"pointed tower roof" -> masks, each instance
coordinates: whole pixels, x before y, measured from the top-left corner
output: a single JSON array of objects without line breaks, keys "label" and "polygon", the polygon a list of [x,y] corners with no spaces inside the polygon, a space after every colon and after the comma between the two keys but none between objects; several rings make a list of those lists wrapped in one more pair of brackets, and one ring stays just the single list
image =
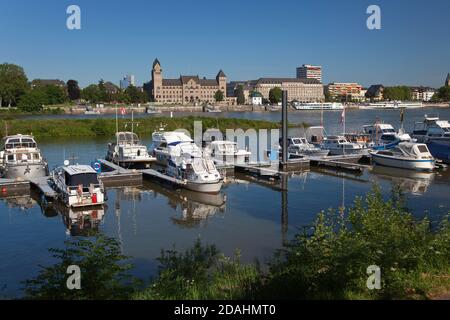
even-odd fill
[{"label": "pointed tower roof", "polygon": [[225,73],[224,73],[221,69],[217,75],[217,78],[222,77],[226,77]]},{"label": "pointed tower roof", "polygon": [[153,63],[152,67],[154,68],[157,64],[161,66],[160,62],[159,62],[158,58],[156,58]]}]

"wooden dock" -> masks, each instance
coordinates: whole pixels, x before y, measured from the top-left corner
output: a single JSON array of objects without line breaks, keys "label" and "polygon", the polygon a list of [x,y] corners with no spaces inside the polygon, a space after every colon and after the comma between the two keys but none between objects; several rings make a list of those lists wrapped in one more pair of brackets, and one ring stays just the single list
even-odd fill
[{"label": "wooden dock", "polygon": [[164,174],[156,170],[152,169],[143,169],[139,171],[142,173],[142,174],[144,178],[150,179],[154,179],[171,184],[175,186],[177,186],[182,187],[186,185],[186,181],[184,180],[177,179]]},{"label": "wooden dock", "polygon": [[2,179],[4,178],[0,179],[0,198],[3,198],[13,196],[21,195],[25,194],[29,194],[30,190],[30,185],[29,181],[21,181],[9,179]]},{"label": "wooden dock", "polygon": [[122,186],[137,185],[141,185],[143,181],[143,176],[141,172],[137,170],[132,170],[123,168],[111,162],[107,161],[103,159],[96,160],[101,164],[102,168],[102,172],[99,174],[99,178],[105,186]]},{"label": "wooden dock", "polygon": [[264,163],[249,165],[244,164],[240,165],[235,165],[235,171],[238,172],[255,176],[268,179],[279,179],[282,173],[279,169],[279,162],[273,163]]},{"label": "wooden dock", "polygon": [[371,169],[371,166],[359,163],[363,157],[363,155],[343,155],[341,156],[314,157],[310,157],[310,165],[312,166],[333,168],[338,170],[357,171],[361,172],[367,169]]},{"label": "wooden dock", "polygon": [[41,195],[45,196],[46,200],[50,201],[56,198],[58,196],[57,195],[53,188],[50,187],[50,181],[48,176],[43,177],[35,178],[34,178],[30,180],[31,185],[38,190]]}]

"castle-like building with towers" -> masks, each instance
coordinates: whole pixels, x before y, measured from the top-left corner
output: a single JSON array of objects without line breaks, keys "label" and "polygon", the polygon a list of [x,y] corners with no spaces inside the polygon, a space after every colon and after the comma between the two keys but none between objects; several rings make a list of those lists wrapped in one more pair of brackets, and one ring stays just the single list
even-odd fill
[{"label": "castle-like building with towers", "polygon": [[226,96],[227,82],[227,78],[225,74],[222,70],[219,71],[215,79],[211,79],[201,78],[197,75],[182,75],[178,78],[174,79],[167,79],[163,78],[163,71],[160,63],[158,59],[155,59],[152,66],[152,72],[150,86],[152,96],[154,101],[156,102],[168,104],[183,104],[205,103],[215,103],[215,93],[220,90],[223,94],[223,103],[230,105],[236,104],[236,98]]}]

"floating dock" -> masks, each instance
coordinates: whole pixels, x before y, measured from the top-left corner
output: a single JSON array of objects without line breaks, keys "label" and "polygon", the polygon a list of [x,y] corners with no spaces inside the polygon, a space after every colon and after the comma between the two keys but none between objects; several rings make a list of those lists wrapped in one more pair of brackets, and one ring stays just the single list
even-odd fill
[{"label": "floating dock", "polygon": [[150,179],[154,179],[171,184],[177,186],[182,187],[186,185],[186,181],[174,178],[159,172],[159,171],[152,169],[142,169],[140,171],[144,177],[145,178]]},{"label": "floating dock", "polygon": [[137,170],[131,169],[126,169],[119,166],[113,163],[103,159],[96,160],[101,164],[102,168],[102,172],[99,174],[99,178],[105,186],[111,186],[134,185],[141,185],[143,181],[143,176],[141,172]]},{"label": "floating dock", "polygon": [[9,179],[0,179],[0,198],[3,198],[13,196],[21,195],[25,194],[29,194],[30,190],[30,185],[29,181],[20,181]]},{"label": "floating dock", "polygon": [[50,187],[50,181],[48,176],[44,176],[46,177],[40,177],[31,179],[30,181],[31,185],[39,191],[41,195],[43,195],[47,201],[51,201],[55,199],[57,196],[56,192]]},{"label": "floating dock", "polygon": [[365,155],[343,155],[339,156],[315,157],[309,157],[311,167],[312,166],[333,168],[342,170],[363,172],[366,169],[370,169],[371,166],[359,163],[364,156]]}]

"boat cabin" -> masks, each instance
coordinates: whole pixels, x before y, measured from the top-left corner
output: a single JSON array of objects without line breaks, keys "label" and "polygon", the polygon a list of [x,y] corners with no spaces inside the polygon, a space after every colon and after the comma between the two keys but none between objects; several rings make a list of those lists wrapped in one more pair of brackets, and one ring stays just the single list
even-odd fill
[{"label": "boat cabin", "polygon": [[5,150],[20,149],[33,148],[37,148],[37,145],[34,139],[34,137],[26,135],[16,135],[14,136],[9,136],[4,138],[3,141],[3,149]]}]

